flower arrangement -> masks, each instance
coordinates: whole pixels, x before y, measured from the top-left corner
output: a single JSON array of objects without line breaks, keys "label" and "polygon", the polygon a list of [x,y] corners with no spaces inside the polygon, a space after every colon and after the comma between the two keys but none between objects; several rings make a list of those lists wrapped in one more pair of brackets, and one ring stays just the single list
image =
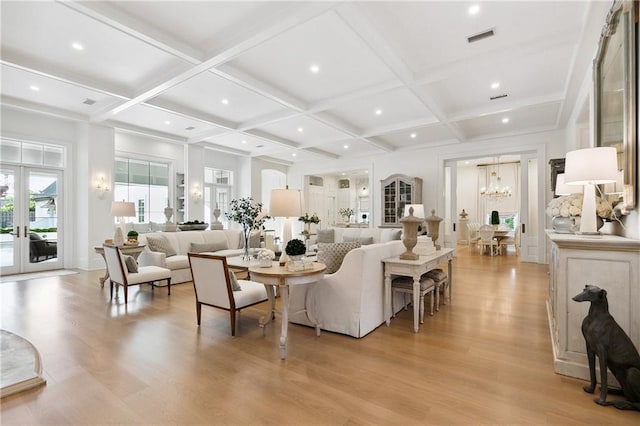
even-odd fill
[{"label": "flower arrangement", "polygon": [[350,208],[340,208],[338,211],[339,214],[347,220],[349,220],[350,216],[354,214],[354,210]]},{"label": "flower arrangement", "polygon": [[244,197],[246,198],[235,199],[230,202],[230,211],[224,214],[230,220],[238,223],[243,227],[245,256],[248,259],[248,250],[250,234],[252,230],[257,230],[262,228],[265,221],[270,218],[263,209],[262,203],[253,203],[253,197]]},{"label": "flower arrangement", "polygon": [[[561,216],[562,217],[581,216],[583,200],[583,194],[570,194],[572,195],[558,197],[551,200],[546,209],[546,214],[551,217]],[[606,219],[610,218],[612,211],[611,205],[604,199],[600,197],[596,197],[596,214],[601,218]]]},{"label": "flower arrangement", "polygon": [[307,215],[309,214],[305,212],[305,215],[298,218],[298,220],[303,222],[306,224],[317,224],[321,221],[315,212],[312,216]]},{"label": "flower arrangement", "polygon": [[272,250],[264,248],[263,248],[258,251],[258,252],[257,256],[258,260],[268,260],[270,261],[275,259],[275,254]]}]

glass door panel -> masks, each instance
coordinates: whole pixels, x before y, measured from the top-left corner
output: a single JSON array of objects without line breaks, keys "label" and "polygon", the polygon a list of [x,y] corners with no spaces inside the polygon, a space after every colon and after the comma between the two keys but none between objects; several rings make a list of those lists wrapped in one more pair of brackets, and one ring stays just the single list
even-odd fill
[{"label": "glass door panel", "polygon": [[0,275],[6,275],[20,272],[20,249],[19,245],[20,237],[19,233],[21,229],[16,217],[20,217],[16,207],[20,206],[15,204],[16,188],[16,176],[18,172],[18,168],[8,167],[3,166],[0,170]]}]

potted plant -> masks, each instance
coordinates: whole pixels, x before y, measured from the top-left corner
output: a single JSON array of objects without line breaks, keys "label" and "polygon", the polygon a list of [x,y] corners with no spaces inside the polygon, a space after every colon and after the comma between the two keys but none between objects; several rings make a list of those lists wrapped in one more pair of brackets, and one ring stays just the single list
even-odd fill
[{"label": "potted plant", "polygon": [[298,220],[303,222],[304,224],[304,229],[303,233],[307,239],[309,238],[310,234],[310,225],[313,224],[317,224],[321,221],[315,212],[312,216],[307,215],[309,214],[305,212],[305,215],[298,218]]},{"label": "potted plant", "polygon": [[246,197],[239,199],[235,199],[230,202],[230,211],[224,214],[228,219],[238,223],[242,226],[244,239],[244,252],[243,259],[250,260],[249,251],[249,243],[251,231],[262,229],[265,221],[270,218],[263,209],[262,203],[253,203],[253,197]]},{"label": "potted plant", "polygon": [[301,258],[306,252],[306,245],[302,240],[298,239],[291,239],[287,244],[285,250],[286,254],[292,259],[295,260]]},{"label": "potted plant", "polygon": [[134,230],[130,230],[127,234],[128,240],[128,242],[133,244],[133,243],[137,244],[138,240],[138,232]]}]

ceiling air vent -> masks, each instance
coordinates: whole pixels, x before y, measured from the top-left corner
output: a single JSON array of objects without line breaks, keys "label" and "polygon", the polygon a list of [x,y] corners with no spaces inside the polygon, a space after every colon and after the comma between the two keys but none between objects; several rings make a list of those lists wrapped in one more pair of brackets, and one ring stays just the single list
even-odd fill
[{"label": "ceiling air vent", "polygon": [[195,129],[195,128],[194,126],[190,126],[184,129],[190,131]]},{"label": "ceiling air vent", "polygon": [[85,98],[85,101],[84,99],[83,104],[89,105],[93,105],[97,102],[94,100],[89,98]]},{"label": "ceiling air vent", "polygon": [[492,96],[491,95],[490,100],[495,100],[503,98],[508,97],[508,94],[504,93],[506,94],[495,95],[497,96]]},{"label": "ceiling air vent", "polygon": [[495,35],[494,27],[490,29],[467,37],[468,43],[472,43],[491,37]]}]

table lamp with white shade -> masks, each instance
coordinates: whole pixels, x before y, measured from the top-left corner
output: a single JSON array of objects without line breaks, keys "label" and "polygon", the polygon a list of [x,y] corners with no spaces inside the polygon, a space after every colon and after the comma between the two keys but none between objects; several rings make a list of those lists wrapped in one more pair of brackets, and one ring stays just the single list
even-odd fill
[{"label": "table lamp with white shade", "polygon": [[119,226],[116,228],[113,240],[113,244],[119,246],[123,245],[125,243],[124,232],[124,217],[135,217],[135,205],[133,202],[117,201],[113,201],[111,207],[111,216],[118,217],[119,219]]},{"label": "table lamp with white shade", "polygon": [[583,194],[583,186],[579,185],[569,185],[565,183],[565,174],[561,173],[556,176],[556,180],[555,195],[560,196],[575,194]]},{"label": "table lamp with white shade", "polygon": [[283,226],[282,251],[280,259],[280,263],[286,262],[288,258],[285,251],[286,246],[292,237],[292,225],[290,219],[292,217],[300,217],[302,214],[302,207],[303,199],[301,190],[293,189],[289,189],[287,184],[286,189],[272,189],[271,194],[270,207],[269,209],[271,217],[281,217],[285,218]]},{"label": "table lamp with white shade", "polygon": [[599,234],[597,227],[595,185],[616,182],[618,176],[617,151],[615,147],[599,147],[576,150],[568,152],[566,156],[565,165],[565,183],[572,185],[583,185],[584,194],[579,234]]}]

